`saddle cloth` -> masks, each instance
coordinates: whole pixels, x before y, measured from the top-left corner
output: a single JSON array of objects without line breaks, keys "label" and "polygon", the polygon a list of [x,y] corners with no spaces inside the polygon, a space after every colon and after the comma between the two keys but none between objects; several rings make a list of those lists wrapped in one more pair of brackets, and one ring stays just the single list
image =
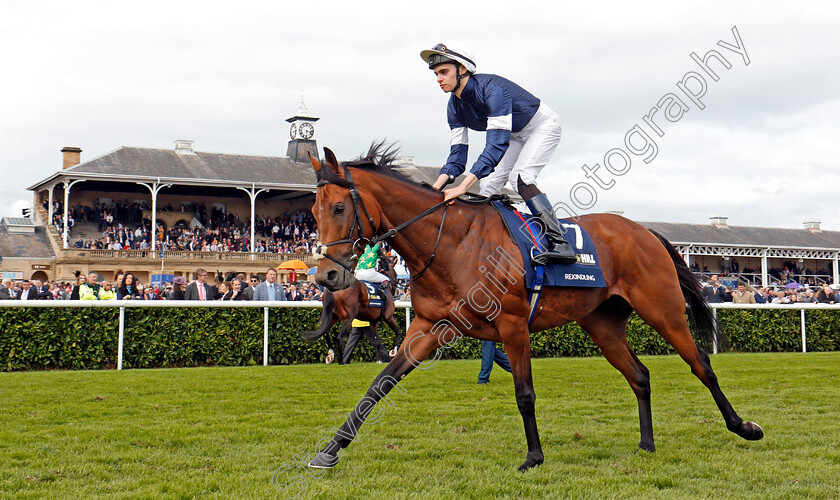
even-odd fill
[{"label": "saddle cloth", "polygon": [[[604,278],[593,242],[586,231],[570,219],[559,219],[565,238],[578,255],[578,262],[566,265],[554,263],[544,266],[544,275],[543,286],[570,287],[607,287]],[[531,262],[531,252],[535,245],[535,237],[540,237],[539,244],[541,249],[545,243],[546,239],[536,217],[524,214],[497,201],[490,202],[499,211],[511,237],[519,248],[523,258],[526,275],[526,288],[533,291],[536,272]]]},{"label": "saddle cloth", "polygon": [[362,280],[361,282],[367,289],[369,297],[369,302],[368,307],[379,308],[385,307],[386,303],[386,296],[380,289],[378,284]]}]

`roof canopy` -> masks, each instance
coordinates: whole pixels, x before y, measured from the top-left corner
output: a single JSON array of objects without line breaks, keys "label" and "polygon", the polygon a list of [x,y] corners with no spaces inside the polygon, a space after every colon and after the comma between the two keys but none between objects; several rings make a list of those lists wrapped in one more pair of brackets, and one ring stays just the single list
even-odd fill
[{"label": "roof canopy", "polygon": [[650,222],[640,222],[640,224],[661,234],[673,244],[693,244],[746,246],[761,247],[782,247],[828,249],[840,249],[840,231],[822,231],[816,232],[805,229],[794,229],[738,226],[716,227],[710,224],[693,224]]},{"label": "roof canopy", "polygon": [[306,164],[296,163],[285,157],[254,156],[231,154],[196,152],[192,154],[180,154],[173,150],[127,147],[122,147],[114,151],[84,163],[59,171],[27,189],[36,190],[69,179],[103,180],[120,182],[153,181],[192,185],[216,185],[233,187],[237,186],[282,189],[315,190],[315,172]]}]

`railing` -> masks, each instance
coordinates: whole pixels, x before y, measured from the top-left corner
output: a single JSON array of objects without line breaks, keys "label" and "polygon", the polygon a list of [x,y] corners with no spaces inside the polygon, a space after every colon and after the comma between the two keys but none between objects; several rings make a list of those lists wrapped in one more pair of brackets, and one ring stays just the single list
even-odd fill
[{"label": "railing", "polygon": [[[267,366],[269,349],[268,322],[268,312],[270,308],[280,308],[323,307],[320,301],[304,301],[296,302],[286,301],[276,302],[264,301],[254,302],[226,301],[113,301],[54,301],[33,300],[29,301],[0,301],[0,308],[28,307],[43,308],[120,308],[119,321],[118,356],[117,369],[122,370],[123,342],[125,325],[124,316],[126,308],[193,308],[238,307],[253,308],[262,307],[264,311],[263,332],[263,364]],[[840,305],[818,304],[749,304],[717,303],[711,305],[716,318],[718,309],[762,309],[800,310],[801,324],[801,337],[802,353],[807,352],[807,339],[806,310],[840,310]],[[406,332],[409,326],[411,315],[411,303],[406,301],[395,301],[396,308],[406,308]],[[713,353],[717,355],[718,349],[717,334],[713,339]]]},{"label": "railing", "polygon": [[[133,301],[129,300],[117,301],[66,301],[32,300],[20,301],[0,300],[0,308],[28,307],[45,308],[119,308],[118,354],[117,369],[122,371],[124,345],[125,313],[125,308],[214,308],[218,307],[231,308],[255,308],[262,307],[264,311],[263,328],[263,365],[268,366],[269,346],[269,308],[321,308],[323,304],[319,301],[282,301],[278,302],[266,301],[147,301]],[[411,313],[411,303],[406,301],[395,301],[395,307],[406,309],[406,332],[409,328]]]},{"label": "railing", "polygon": [[[724,303],[712,303],[708,305],[712,308],[716,318],[718,309],[758,309],[765,310],[770,309],[793,310],[800,310],[801,322],[802,353],[807,352],[806,325],[806,319],[805,310],[811,310],[818,309],[840,310],[840,304],[833,305],[827,304],[808,303],[790,304],[746,304]],[[717,355],[717,336],[715,332],[713,343],[713,353]]]},{"label": "railing", "polygon": [[92,259],[111,260],[124,258],[133,259],[146,259],[154,256],[154,252],[150,250],[112,250],[90,249],[68,249],[68,251],[78,252],[78,256]]},{"label": "railing", "polygon": [[[760,286],[761,282],[761,274],[752,272],[746,273],[731,274],[727,276],[719,272],[699,271],[691,271],[702,280],[707,281],[713,275],[717,275],[722,279],[743,278],[754,286]],[[806,278],[815,280],[818,285],[827,284],[831,282],[831,276],[822,274],[791,274],[789,278],[794,281],[800,282]],[[780,279],[768,273],[768,286],[775,286],[780,287],[784,286]]]}]

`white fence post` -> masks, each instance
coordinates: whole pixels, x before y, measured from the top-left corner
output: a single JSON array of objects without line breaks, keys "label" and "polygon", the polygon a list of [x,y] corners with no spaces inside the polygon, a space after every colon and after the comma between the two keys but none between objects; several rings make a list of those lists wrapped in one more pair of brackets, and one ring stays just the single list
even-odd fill
[{"label": "white fence post", "polygon": [[269,339],[268,335],[269,327],[269,308],[265,306],[264,311],[264,345],[263,366],[268,366],[269,348]]},{"label": "white fence post", "polygon": [[119,314],[119,322],[118,345],[118,354],[117,369],[122,370],[123,359],[124,341],[124,332],[125,322],[124,318],[125,314],[125,307],[120,307]]},{"label": "white fence post", "polygon": [[406,334],[408,330],[408,329],[410,325],[411,308],[412,307],[408,306],[406,308]]},{"label": "white fence post", "polygon": [[802,347],[802,353],[808,352],[806,350],[806,328],[805,309],[801,309],[801,325]]},{"label": "white fence post", "polygon": [[715,320],[715,328],[713,328],[713,354],[717,354],[718,352],[717,326],[717,309],[712,308],[713,314],[713,316]]}]

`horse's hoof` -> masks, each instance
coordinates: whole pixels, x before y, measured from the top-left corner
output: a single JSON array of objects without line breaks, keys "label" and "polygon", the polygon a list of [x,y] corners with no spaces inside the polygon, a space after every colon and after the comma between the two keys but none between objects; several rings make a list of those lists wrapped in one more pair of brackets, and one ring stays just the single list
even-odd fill
[{"label": "horse's hoof", "polygon": [[543,463],[543,458],[541,457],[537,459],[529,457],[518,469],[519,472],[523,472],[532,468],[538,466]]},{"label": "horse's hoof", "polygon": [[307,465],[312,468],[323,469],[329,469],[334,467],[337,463],[339,459],[337,456],[333,455],[323,452],[319,452]]},{"label": "horse's hoof", "polygon": [[396,345],[390,352],[389,350],[389,355],[390,357],[394,357],[397,354],[398,348]]},{"label": "horse's hoof", "polygon": [[655,451],[655,444],[651,443],[640,442],[639,446],[638,451],[643,451],[647,452],[652,453]]},{"label": "horse's hoof", "polygon": [[764,434],[763,430],[761,426],[753,422],[747,421],[749,422],[745,422],[742,437],[748,440],[759,440],[763,438]]},{"label": "horse's hoof", "polygon": [[334,351],[331,349],[329,349],[328,353],[325,359],[325,362],[326,364],[330,364],[334,359]]}]

